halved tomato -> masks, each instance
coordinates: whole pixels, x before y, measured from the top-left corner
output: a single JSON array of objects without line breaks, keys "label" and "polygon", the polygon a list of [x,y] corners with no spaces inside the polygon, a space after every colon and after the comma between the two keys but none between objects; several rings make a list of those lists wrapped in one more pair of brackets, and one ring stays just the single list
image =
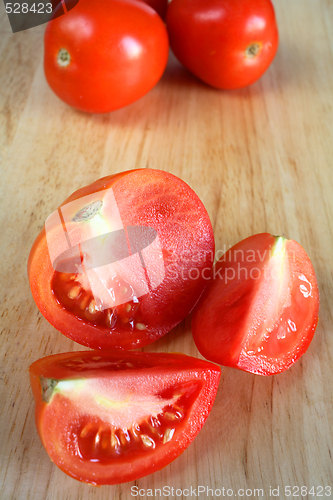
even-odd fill
[{"label": "halved tomato", "polygon": [[214,267],[212,278],[193,314],[192,325],[193,338],[201,354],[208,359],[220,364],[263,375],[272,375],[286,370],[301,357],[307,349],[313,337],[318,322],[319,302],[319,293],[315,273],[310,260],[303,248],[295,241],[264,233],[252,236],[240,242],[224,254]]},{"label": "halved tomato", "polygon": [[137,352],[124,354],[104,351],[86,351],[59,354],[43,358],[30,365],[31,383],[36,405],[35,409],[36,425],[43,444],[53,462],[66,473],[78,480],[96,485],[121,483],[134,480],[161,469],[181,454],[193,440],[205,422],[214,402],[220,376],[220,368],[208,362],[180,354],[157,354]]},{"label": "halved tomato", "polygon": [[143,169],[121,173],[102,179],[74,193],[47,219],[44,227],[34,244],[29,257],[28,272],[32,293],[37,306],[48,321],[65,335],[79,343],[92,348],[114,348],[133,349],[150,343],[169,331],[185,317],[195,305],[205,286],[214,258],[214,237],[209,217],[202,203],[190,187],[177,177],[164,171]]}]

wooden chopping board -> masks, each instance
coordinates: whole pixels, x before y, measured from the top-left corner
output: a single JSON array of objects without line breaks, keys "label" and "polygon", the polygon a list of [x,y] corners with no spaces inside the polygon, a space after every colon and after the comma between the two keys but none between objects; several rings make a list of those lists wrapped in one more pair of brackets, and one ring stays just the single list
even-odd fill
[{"label": "wooden chopping board", "polygon": [[[46,500],[134,499],[132,486],[140,488],[140,498],[274,498],[333,498],[332,443],[333,406],[332,389],[333,328],[332,323],[333,279],[333,4],[332,0],[278,0],[275,4],[281,42],[276,59],[264,77],[250,88],[229,92],[217,91],[201,83],[182,68],[172,56],[163,79],[146,97],[126,108],[107,115],[89,115],[77,112],[59,101],[47,86],[43,72],[43,26],[13,35],[1,1],[0,44],[0,63],[1,255],[1,346],[1,388],[0,499],[5,500]],[[83,349],[59,333],[39,314],[30,293],[26,271],[27,258],[32,244],[48,215],[73,191],[101,177],[123,170],[141,167],[164,169],[180,177],[194,189],[205,205],[213,223],[217,249],[221,250],[252,234],[263,232],[284,235],[301,243],[312,259],[318,278],[321,295],[320,323],[307,354],[287,372],[267,379],[224,367],[217,398],[211,414],[201,433],[181,457],[161,471],[133,483],[99,488],[81,484],[68,477],[52,464],[41,444],[34,425],[34,404],[29,385],[28,366],[43,355]],[[190,333],[190,317],[144,351],[177,351],[199,356]]]}]

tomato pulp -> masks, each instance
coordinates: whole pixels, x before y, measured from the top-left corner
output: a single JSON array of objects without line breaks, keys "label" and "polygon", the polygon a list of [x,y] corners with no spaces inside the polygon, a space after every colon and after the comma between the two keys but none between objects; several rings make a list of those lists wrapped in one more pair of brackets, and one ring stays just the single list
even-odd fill
[{"label": "tomato pulp", "polygon": [[210,363],[180,354],[119,353],[102,351],[86,351],[59,354],[40,359],[30,366],[31,384],[35,400],[35,413],[37,429],[43,444],[50,457],[64,472],[78,480],[96,485],[121,483],[131,481],[161,469],[181,454],[193,440],[207,419],[214,401],[220,376],[220,368]]},{"label": "tomato pulp", "polygon": [[172,0],[167,10],[167,26],[171,48],[178,59],[185,67],[203,81],[214,87],[222,89],[234,89],[247,86],[258,80],[272,62],[278,47],[278,33],[273,6],[270,0]]},{"label": "tomato pulp", "polygon": [[224,365],[263,375],[270,375],[284,371],[299,359],[307,349],[313,337],[318,322],[319,302],[319,293],[315,273],[309,258],[303,248],[296,242],[264,233],[252,236],[240,242],[225,253],[215,266],[212,278],[193,314],[192,326],[193,338],[201,354],[210,360]]},{"label": "tomato pulp", "polygon": [[61,332],[82,345],[99,349],[114,348],[133,349],[150,343],[169,331],[191,311],[206,285],[214,257],[214,237],[209,217],[201,201],[188,185],[175,176],[163,171],[142,169],[122,173],[101,179],[71,195],[47,220],[43,229],[33,245],[29,258],[28,271],[31,289],[36,304],[47,320]]},{"label": "tomato pulp", "polygon": [[71,106],[83,111],[95,113],[106,113],[120,108],[132,103],[143,96],[154,87],[161,77],[167,64],[169,46],[167,32],[163,22],[158,14],[143,2],[137,2],[133,0],[101,0],[94,2],[87,0],[81,0],[74,8],[64,15],[54,19],[48,23],[45,33],[44,71],[47,81],[58,97]]}]

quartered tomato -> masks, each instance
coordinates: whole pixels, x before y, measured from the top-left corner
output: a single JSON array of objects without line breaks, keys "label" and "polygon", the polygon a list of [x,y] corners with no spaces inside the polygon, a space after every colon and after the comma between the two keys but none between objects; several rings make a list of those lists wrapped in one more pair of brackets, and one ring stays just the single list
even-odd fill
[{"label": "quartered tomato", "polygon": [[172,0],[167,10],[167,26],[171,47],[175,55],[185,67],[203,81],[214,87],[222,89],[234,89],[244,87],[253,83],[261,77],[273,60],[278,46],[278,33],[273,6],[270,0]]},{"label": "quartered tomato", "polygon": [[71,106],[83,111],[95,113],[106,113],[120,108],[132,103],[143,96],[154,87],[161,77],[166,67],[169,51],[168,35],[164,23],[155,11],[144,3],[131,0],[81,0],[72,10],[48,23],[45,33],[45,44],[44,67],[46,79],[57,96]]},{"label": "quartered tomato", "polygon": [[307,349],[313,337],[318,322],[319,302],[319,294],[315,273],[309,258],[303,248],[295,241],[264,233],[252,236],[242,241],[227,251],[217,263],[212,274],[212,279],[193,314],[192,329],[194,340],[201,354],[210,360],[220,364],[263,375],[271,375],[286,370],[302,356]]},{"label": "quartered tomato", "polygon": [[84,352],[66,353],[45,357],[32,364],[30,368],[31,383],[36,405],[35,409],[36,425],[43,444],[53,462],[69,475],[81,481],[97,485],[121,483],[131,481],[161,469],[181,454],[193,440],[207,419],[216,395],[220,374],[220,368],[210,363],[180,354],[114,353],[103,351],[86,351]]},{"label": "quartered tomato", "polygon": [[203,291],[213,262],[214,252],[214,237],[209,217],[201,201],[188,185],[178,178],[164,171],[142,169],[122,173],[101,179],[71,195],[47,220],[43,229],[34,244],[29,257],[28,272],[32,293],[38,307],[47,320],[61,332],[82,345],[98,349],[114,348],[133,349],[150,343],[166,333],[182,320],[192,309]]}]

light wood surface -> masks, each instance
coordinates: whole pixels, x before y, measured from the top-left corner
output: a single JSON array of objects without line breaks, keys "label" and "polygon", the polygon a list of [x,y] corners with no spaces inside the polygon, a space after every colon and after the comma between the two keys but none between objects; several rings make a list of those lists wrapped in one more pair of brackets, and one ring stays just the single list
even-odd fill
[{"label": "light wood surface", "polygon": [[[280,488],[278,499],[288,498],[284,492],[285,486],[333,486],[332,462],[333,382],[332,368],[333,348],[332,306],[333,292],[333,0],[275,0],[281,42],[276,59],[264,77],[250,88],[231,92],[217,91],[202,84],[188,73],[171,57],[167,70],[161,81],[146,97],[126,108],[108,115],[92,116],[75,111],[58,100],[46,84],[43,72],[43,26],[12,35],[1,1],[0,44],[0,124],[1,192],[0,197],[1,281],[1,399],[1,462],[0,499],[5,500],[45,500],[130,499],[133,483],[99,488],[81,484],[68,477],[52,464],[41,444],[34,425],[34,404],[29,385],[28,366],[43,355],[83,349],[56,331],[39,313],[30,293],[26,270],[29,251],[47,216],[72,192],[100,177],[122,170],[144,167],[164,169],[180,177],[194,189],[206,206],[214,227],[217,249],[223,249],[252,234],[262,232],[284,235],[301,243],[312,259],[318,278],[321,295],[320,323],[307,354],[288,371],[277,376],[266,378],[224,368],[217,398],[211,414],[201,433],[181,457],[163,470],[136,482],[141,489],[174,487],[174,494],[153,498],[176,498],[176,488],[185,490],[178,498],[192,498],[186,490],[199,485],[217,489],[233,489],[233,498],[272,498],[270,488]],[[143,350],[149,351],[178,351],[198,356],[190,331],[190,317],[162,339]],[[264,497],[254,491],[243,497],[237,489],[263,489]],[[204,492],[199,498],[218,498],[218,493]]]}]

